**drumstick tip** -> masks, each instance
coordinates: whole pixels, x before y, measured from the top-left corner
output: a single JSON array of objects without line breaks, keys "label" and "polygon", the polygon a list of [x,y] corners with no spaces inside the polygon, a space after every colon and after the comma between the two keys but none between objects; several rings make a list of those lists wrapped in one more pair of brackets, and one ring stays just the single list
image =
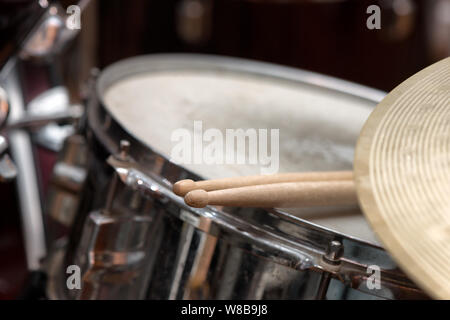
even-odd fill
[{"label": "drumstick tip", "polygon": [[207,206],[208,204],[208,194],[209,193],[204,190],[198,189],[200,190],[194,190],[187,193],[184,199],[186,204],[187,204],[192,207],[197,208],[203,208]]},{"label": "drumstick tip", "polygon": [[177,182],[173,185],[173,191],[176,195],[180,196],[184,196],[195,187],[195,183],[193,180],[189,179],[184,179],[186,180],[181,180]]}]

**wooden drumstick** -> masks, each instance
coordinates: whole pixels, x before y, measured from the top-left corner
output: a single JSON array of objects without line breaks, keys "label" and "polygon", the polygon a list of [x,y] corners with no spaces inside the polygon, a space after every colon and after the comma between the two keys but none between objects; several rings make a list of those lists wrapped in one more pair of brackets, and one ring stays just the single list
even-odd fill
[{"label": "wooden drumstick", "polygon": [[188,192],[199,189],[207,191],[211,191],[249,186],[279,183],[296,182],[328,181],[353,180],[353,171],[330,171],[328,172],[309,172],[287,173],[268,175],[262,175],[238,177],[211,180],[195,181],[189,179],[177,181],[173,186],[173,192],[180,196],[185,196]]},{"label": "wooden drumstick", "polygon": [[345,180],[341,181],[297,182],[270,184],[250,186],[235,188],[212,191],[208,192],[204,190],[193,190],[186,194],[185,199],[186,204],[193,207],[202,208],[208,205],[233,206],[240,207],[272,207],[285,208],[302,207],[325,206],[348,205],[354,205],[358,203],[354,184],[352,180]]}]

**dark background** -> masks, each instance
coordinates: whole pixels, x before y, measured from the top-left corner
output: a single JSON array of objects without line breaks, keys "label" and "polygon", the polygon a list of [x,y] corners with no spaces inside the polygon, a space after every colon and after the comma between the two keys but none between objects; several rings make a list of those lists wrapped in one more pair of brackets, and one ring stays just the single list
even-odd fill
[{"label": "dark background", "polygon": [[[437,3],[450,0],[346,0],[339,1],[261,0],[93,0],[82,17],[82,28],[80,37],[67,53],[65,65],[66,77],[75,100],[91,68],[96,66],[102,68],[117,60],[140,54],[171,52],[197,52],[241,57],[296,67],[342,78],[383,90],[389,91],[408,77],[428,65],[450,54],[450,40],[435,38],[437,28],[450,28],[449,24],[439,26]],[[15,191],[12,184],[0,184],[0,299],[12,299],[18,297],[26,275],[26,270]],[[24,35],[38,18],[41,12],[36,1],[24,0],[0,0],[0,66],[21,45]],[[370,4],[378,4],[382,10],[382,30],[368,30],[366,26],[367,15],[366,10]],[[66,7],[75,1],[60,1]],[[41,165],[48,167],[44,160]]]},{"label": "dark background", "polygon": [[[390,90],[406,78],[435,60],[427,43],[427,17],[432,8],[429,1],[407,1],[414,7],[409,14],[400,15],[395,13],[392,1],[361,0],[317,2],[311,1],[250,1],[228,0],[204,1],[213,3],[210,9],[210,23],[205,40],[199,43],[190,43],[183,38],[177,28],[182,22],[180,15],[182,1],[169,0],[161,1],[135,0],[131,1],[112,0],[99,2],[98,15],[100,22],[98,32],[100,46],[98,52],[98,61],[101,68],[119,59],[141,53],[166,52],[201,52],[249,58],[293,66],[339,77],[385,90]],[[370,4],[379,4],[382,10],[382,30],[369,30],[366,26],[366,19],[370,16],[365,11]]]}]

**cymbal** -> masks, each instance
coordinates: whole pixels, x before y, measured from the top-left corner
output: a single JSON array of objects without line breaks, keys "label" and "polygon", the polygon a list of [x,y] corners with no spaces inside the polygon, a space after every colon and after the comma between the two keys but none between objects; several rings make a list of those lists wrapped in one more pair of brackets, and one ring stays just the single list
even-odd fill
[{"label": "cymbal", "polygon": [[440,299],[450,299],[450,57],[426,68],[405,81],[388,94],[374,110],[363,127],[356,148],[354,165],[355,183],[361,208],[382,242],[403,270],[432,297]]}]

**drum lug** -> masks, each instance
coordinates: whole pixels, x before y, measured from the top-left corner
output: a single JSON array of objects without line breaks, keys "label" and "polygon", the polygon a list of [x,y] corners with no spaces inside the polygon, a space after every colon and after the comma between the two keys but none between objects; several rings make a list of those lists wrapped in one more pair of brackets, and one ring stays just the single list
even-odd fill
[{"label": "drum lug", "polygon": [[126,140],[121,140],[118,153],[109,157],[106,162],[116,171],[110,189],[106,208],[112,205],[112,200],[114,195],[115,185],[114,181],[119,179],[126,185],[132,189],[137,191],[144,196],[161,201],[161,202],[165,203],[169,200],[162,191],[161,185],[150,177],[149,175],[143,172],[135,161],[131,158],[130,153],[131,144]]},{"label": "drum lug", "polygon": [[[116,192],[119,179],[120,175],[116,167],[112,166],[115,170],[111,181],[108,190],[105,207],[104,212],[106,214],[110,214],[113,206],[113,203]],[[121,161],[125,161],[130,160],[129,157],[130,143],[126,140],[120,140],[119,151],[116,155],[113,155],[114,158]],[[108,158],[107,162],[111,165]]]},{"label": "drum lug", "polygon": [[[341,257],[343,256],[344,250],[343,246],[341,242],[336,240],[332,240],[328,245],[326,252],[322,257],[322,262],[327,266],[332,267],[326,269],[338,269],[341,263]],[[321,300],[326,299],[326,295],[331,279],[331,275],[330,271],[324,270],[320,280],[318,291],[315,298]]]},{"label": "drum lug", "polygon": [[119,149],[119,153],[117,157],[121,160],[125,160],[124,161],[129,159],[130,147],[130,142],[126,140],[121,140],[120,143]]},{"label": "drum lug", "polygon": [[343,254],[344,250],[343,246],[342,246],[341,242],[334,240],[328,244],[327,250],[325,254],[322,258],[325,263],[335,266],[339,265],[341,262],[341,258]]},{"label": "drum lug", "polygon": [[68,137],[64,142],[63,148],[53,169],[53,173],[50,182],[47,203],[47,212],[54,220],[67,227],[71,226],[78,209],[79,204],[81,199],[80,194],[86,181],[87,173],[87,153],[88,151],[86,139],[81,135],[75,134]]},{"label": "drum lug", "polygon": [[[152,219],[145,215],[127,215],[117,216],[105,215],[103,211],[93,211],[87,216],[79,245],[72,263],[80,267],[82,271],[82,281],[80,290],[76,291],[67,290],[66,294],[72,298],[83,299],[144,299],[145,289],[147,285],[145,280],[149,256],[148,247],[152,230]],[[107,290],[111,288],[118,290]]]}]

